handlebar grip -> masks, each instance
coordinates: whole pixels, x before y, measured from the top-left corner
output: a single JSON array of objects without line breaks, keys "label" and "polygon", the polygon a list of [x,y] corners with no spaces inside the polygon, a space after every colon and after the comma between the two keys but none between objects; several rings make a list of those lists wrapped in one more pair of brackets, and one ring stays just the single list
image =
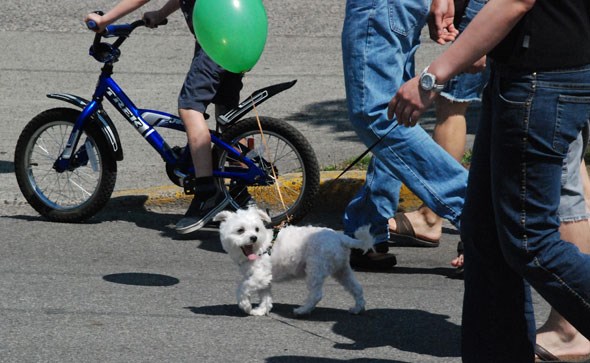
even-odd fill
[{"label": "handlebar grip", "polygon": [[95,21],[91,20],[89,20],[86,24],[88,29],[93,30],[97,30],[98,28],[98,26]]}]

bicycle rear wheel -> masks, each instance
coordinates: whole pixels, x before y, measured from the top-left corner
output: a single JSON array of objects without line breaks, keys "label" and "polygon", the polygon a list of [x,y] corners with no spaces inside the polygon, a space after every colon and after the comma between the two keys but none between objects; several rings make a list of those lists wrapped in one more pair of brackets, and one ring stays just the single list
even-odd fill
[{"label": "bicycle rear wheel", "polygon": [[[231,206],[236,209],[244,206],[250,196],[255,202],[257,207],[267,212],[272,220],[272,225],[277,225],[284,221],[295,223],[302,219],[311,209],[319,189],[320,177],[318,162],[315,154],[310,144],[299,131],[282,120],[266,117],[259,117],[263,132],[261,134],[257,119],[252,117],[240,121],[224,132],[222,138],[226,142],[242,152],[246,152],[248,157],[256,163],[258,167],[265,171],[270,183],[263,184],[245,185],[240,179],[220,179],[221,186],[231,198]],[[216,147],[215,152],[217,167],[222,171],[240,164],[237,160],[229,156],[226,151]]]},{"label": "bicycle rear wheel", "polygon": [[58,172],[53,165],[63,152],[74,124],[80,112],[69,108],[55,108],[43,112],[31,120],[23,130],[18,140],[15,151],[15,172],[19,187],[25,198],[36,211],[50,220],[60,222],[80,222],[94,215],[108,202],[113,191],[116,179],[116,162],[104,145],[104,138],[97,127],[91,126],[82,132],[78,146],[72,156],[69,168],[62,172]]}]

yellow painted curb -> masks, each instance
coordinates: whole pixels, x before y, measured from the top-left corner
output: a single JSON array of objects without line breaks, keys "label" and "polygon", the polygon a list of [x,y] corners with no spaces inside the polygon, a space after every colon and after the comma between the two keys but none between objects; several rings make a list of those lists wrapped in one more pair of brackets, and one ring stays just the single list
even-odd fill
[{"label": "yellow painted curb", "polygon": [[[344,208],[354,196],[365,182],[365,178],[366,172],[361,170],[353,170],[347,172],[334,182],[333,180],[342,172],[340,171],[321,172],[320,197],[326,203],[332,203],[337,207]],[[398,209],[404,211],[416,210],[423,202],[415,195],[403,184],[400,193],[400,197]]]},{"label": "yellow painted curb", "polygon": [[[337,209],[343,209],[358,191],[365,181],[365,171],[361,171],[353,170],[346,173],[336,181],[333,181],[342,171],[326,171],[321,173],[320,178],[320,190],[317,203]],[[188,195],[184,194],[183,189],[174,185],[169,185],[138,189],[133,189],[114,192],[112,197],[121,197],[142,195],[146,195],[147,199],[144,205],[147,207],[165,208],[174,207],[185,208],[193,197]],[[404,211],[413,210],[419,207],[423,202],[417,197],[403,184],[400,193],[399,209]],[[289,178],[287,175],[285,182],[292,183],[291,187],[296,187],[301,184],[300,178]]]}]

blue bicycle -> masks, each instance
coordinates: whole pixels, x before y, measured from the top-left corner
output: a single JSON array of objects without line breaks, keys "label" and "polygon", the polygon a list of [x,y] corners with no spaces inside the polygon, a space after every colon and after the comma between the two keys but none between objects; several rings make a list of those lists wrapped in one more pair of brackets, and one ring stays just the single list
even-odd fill
[{"label": "blue bicycle", "polygon": [[[195,175],[187,145],[169,145],[157,128],[185,132],[180,117],[160,111],[137,108],[113,79],[113,65],[121,56],[120,46],[136,28],[146,24],[141,20],[129,24],[110,25],[105,32],[96,34],[89,54],[103,65],[92,100],[65,93],[54,93],[46,96],[76,105],[79,109],[59,107],[41,112],[26,125],[17,142],[15,153],[15,173],[21,192],[32,207],[49,220],[60,222],[79,222],[90,218],[103,208],[110,198],[114,189],[117,173],[117,162],[123,159],[122,145],[115,124],[102,106],[105,97],[160,155],[165,163],[167,174],[174,184],[182,186]],[[221,188],[231,199],[230,206],[237,209],[243,206],[251,195],[258,207],[268,212],[274,225],[287,221],[295,223],[308,213],[319,190],[319,169],[316,156],[310,144],[298,130],[284,121],[268,117],[242,118],[257,105],[294,85],[296,80],[267,87],[256,91],[235,108],[216,118],[216,130],[210,130],[213,147],[214,171]],[[117,38],[111,43],[103,42],[103,38]]]}]

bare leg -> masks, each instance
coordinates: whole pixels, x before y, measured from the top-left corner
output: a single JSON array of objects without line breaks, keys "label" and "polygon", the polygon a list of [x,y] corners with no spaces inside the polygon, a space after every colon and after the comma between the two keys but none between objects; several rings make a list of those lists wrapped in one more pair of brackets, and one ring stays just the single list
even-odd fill
[{"label": "bare leg", "polygon": [[[439,97],[436,106],[437,123],[434,130],[433,139],[460,163],[464,153],[466,141],[466,120],[465,116],[469,103],[465,102],[451,102],[443,97]],[[412,225],[417,236],[431,240],[439,240],[442,234],[442,219],[427,207],[423,205],[417,210],[406,214]],[[395,221],[392,217],[388,222],[390,231],[397,231],[397,226]]]},{"label": "bare leg", "polygon": [[[546,322],[537,331],[537,343],[549,351],[556,356],[581,355],[585,355],[590,354],[590,341],[580,333],[566,320],[555,310],[551,309],[550,313]],[[560,232],[563,239],[571,242],[578,246],[583,253],[590,254],[590,220],[575,221],[577,222],[562,223],[560,227]],[[585,198],[587,205],[590,201],[590,181],[583,161],[580,170],[583,181]]]},{"label": "bare leg", "polygon": [[468,102],[452,102],[440,96],[436,106],[437,123],[434,130],[433,139],[455,159],[460,162],[465,152],[466,138],[466,112],[469,106]]},{"label": "bare leg", "polygon": [[185,126],[188,142],[195,170],[195,178],[212,176],[211,140],[208,128],[208,126],[202,113],[191,109],[180,109],[179,112],[182,120]]}]

